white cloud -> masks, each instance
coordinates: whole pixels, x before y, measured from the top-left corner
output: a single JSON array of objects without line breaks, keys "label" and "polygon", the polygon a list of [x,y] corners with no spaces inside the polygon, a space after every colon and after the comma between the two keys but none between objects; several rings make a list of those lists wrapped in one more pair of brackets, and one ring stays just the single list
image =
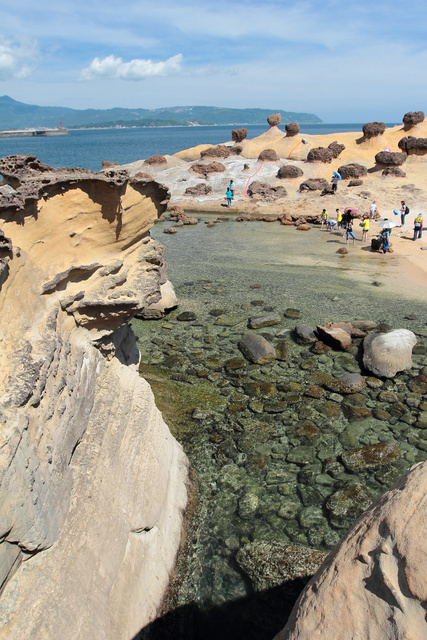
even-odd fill
[{"label": "white cloud", "polygon": [[0,36],[0,80],[4,80],[12,78],[16,78],[21,79],[29,76],[35,68],[38,62],[39,54],[37,45],[33,42],[28,40],[18,41],[7,40]]},{"label": "white cloud", "polygon": [[181,71],[181,65],[183,58],[182,54],[178,54],[164,61],[158,62],[154,62],[148,59],[134,59],[129,62],[123,62],[122,58],[111,55],[101,59],[97,57],[92,61],[90,65],[81,72],[80,78],[83,80],[91,80],[97,78],[118,78],[128,80],[140,80],[149,77],[175,75]]}]

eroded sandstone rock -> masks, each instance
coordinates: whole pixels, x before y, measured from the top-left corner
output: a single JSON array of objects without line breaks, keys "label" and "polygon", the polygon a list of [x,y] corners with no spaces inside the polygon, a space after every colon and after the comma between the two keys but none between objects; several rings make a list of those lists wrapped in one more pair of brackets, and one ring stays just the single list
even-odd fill
[{"label": "eroded sandstone rock", "polygon": [[258,161],[265,162],[276,162],[280,160],[280,159],[277,153],[274,149],[265,149],[259,154],[258,159]]},{"label": "eroded sandstone rock", "polygon": [[285,126],[287,137],[291,137],[295,136],[299,133],[300,129],[300,127],[298,123],[294,122],[292,123],[287,123]]},{"label": "eroded sandstone rock", "polygon": [[329,556],[299,598],[285,628],[276,636],[275,640],[312,640],[314,632],[317,640],[347,640],[351,638],[380,638],[384,640],[393,640],[397,638],[423,638],[426,632],[425,601],[427,586],[425,552],[425,523],[427,516],[427,462],[422,462],[413,467],[387,492],[373,503]]},{"label": "eroded sandstone rock", "polygon": [[306,162],[317,162],[330,163],[335,156],[333,151],[329,148],[318,147],[316,148],[312,148],[308,153]]},{"label": "eroded sandstone rock", "polygon": [[228,146],[222,145],[217,145],[208,148],[202,151],[200,155],[202,159],[205,158],[210,158],[212,157],[217,158],[221,158],[226,159],[232,154]]},{"label": "eroded sandstone rock", "polygon": [[343,179],[356,178],[356,179],[367,175],[367,168],[363,165],[356,163],[350,163],[350,164],[339,166],[338,171]]},{"label": "eroded sandstone rock", "polygon": [[281,114],[279,113],[275,114],[272,114],[267,117],[267,121],[271,128],[272,127],[277,126],[280,124],[281,120]]},{"label": "eroded sandstone rock", "polygon": [[400,166],[405,162],[407,158],[407,154],[403,152],[399,152],[381,151],[375,155],[375,161],[378,165],[383,166]]},{"label": "eroded sandstone rock", "polygon": [[423,111],[420,111],[416,112],[407,112],[403,117],[402,121],[407,129],[411,128],[415,125],[420,123],[424,121],[425,117],[424,113]]},{"label": "eroded sandstone rock", "polygon": [[284,165],[278,169],[277,178],[282,179],[291,179],[303,176],[303,171],[299,167],[292,165]]},{"label": "eroded sandstone rock", "polygon": [[328,188],[329,184],[327,180],[323,178],[313,178],[307,180],[300,184],[299,191],[309,191],[322,190]]},{"label": "eroded sandstone rock", "polygon": [[14,251],[0,280],[0,323],[2,354],[0,365],[1,482],[0,487],[0,581],[5,589],[0,600],[1,633],[11,640],[26,638],[66,638],[101,637],[112,640],[132,637],[153,618],[164,595],[175,560],[186,502],[186,459],[161,417],[149,386],[138,374],[139,355],[134,334],[127,323],[138,311],[159,300],[166,273],[162,246],[150,237],[149,228],[167,206],[168,190],[153,181],[130,179],[127,171],[111,169],[98,173],[80,169],[53,169],[28,155],[0,159],[0,173],[15,192],[0,201],[0,224]]},{"label": "eroded sandstone rock", "polygon": [[256,199],[257,198],[266,200],[270,201],[285,197],[287,196],[287,192],[285,188],[281,186],[274,186],[264,183],[257,181],[253,181],[249,186],[247,190],[247,194],[252,198]]},{"label": "eroded sandstone rock", "polygon": [[246,138],[248,134],[248,130],[247,129],[242,127],[243,128],[235,129],[237,130],[232,130],[232,138],[233,142],[238,143],[242,142]]},{"label": "eroded sandstone rock", "polygon": [[384,122],[378,122],[374,121],[374,122],[367,123],[363,125],[362,129],[365,139],[369,139],[383,134],[385,132],[386,126]]},{"label": "eroded sandstone rock", "polygon": [[193,164],[190,168],[191,171],[197,174],[203,175],[206,178],[209,174],[225,172],[225,167],[222,163],[216,162],[212,162],[208,164],[197,163]]}]

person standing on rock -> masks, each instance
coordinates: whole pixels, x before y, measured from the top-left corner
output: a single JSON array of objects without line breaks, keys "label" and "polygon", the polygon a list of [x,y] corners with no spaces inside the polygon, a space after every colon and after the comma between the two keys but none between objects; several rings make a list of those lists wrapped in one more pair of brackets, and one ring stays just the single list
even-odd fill
[{"label": "person standing on rock", "polygon": [[321,218],[321,229],[325,223],[326,227],[327,226],[328,218],[328,214],[326,210],[327,209],[323,209],[322,211]]},{"label": "person standing on rock", "polygon": [[401,201],[400,216],[401,214],[401,227],[404,227],[405,221],[405,217],[409,212],[409,208],[405,203],[405,201]]},{"label": "person standing on rock", "polygon": [[233,194],[232,191],[229,186],[226,191],[227,205],[227,207],[229,207],[231,206],[232,198]]},{"label": "person standing on rock", "polygon": [[419,213],[415,219],[414,222],[414,235],[413,239],[414,241],[418,238],[422,238],[423,221],[423,217],[421,213]]},{"label": "person standing on rock", "polygon": [[374,220],[377,210],[377,206],[376,201],[373,201],[370,207],[370,216],[369,214],[370,219]]}]

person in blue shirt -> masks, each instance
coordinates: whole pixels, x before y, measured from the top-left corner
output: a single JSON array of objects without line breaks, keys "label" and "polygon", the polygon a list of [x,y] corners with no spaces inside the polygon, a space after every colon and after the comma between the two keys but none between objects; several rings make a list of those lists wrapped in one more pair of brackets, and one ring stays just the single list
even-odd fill
[{"label": "person in blue shirt", "polygon": [[227,205],[228,208],[229,206],[230,208],[231,204],[233,193],[229,186],[226,191]]}]

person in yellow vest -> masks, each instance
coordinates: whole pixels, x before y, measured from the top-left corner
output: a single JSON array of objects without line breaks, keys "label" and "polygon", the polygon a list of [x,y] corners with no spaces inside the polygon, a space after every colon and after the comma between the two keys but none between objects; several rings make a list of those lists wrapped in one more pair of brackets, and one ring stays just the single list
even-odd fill
[{"label": "person in yellow vest", "polygon": [[423,217],[421,213],[420,213],[415,217],[414,224],[414,235],[413,239],[414,241],[418,238],[422,238],[423,221]]},{"label": "person in yellow vest", "polygon": [[368,234],[370,222],[368,215],[364,215],[362,221],[362,242],[368,242]]},{"label": "person in yellow vest", "polygon": [[323,209],[322,211],[321,218],[321,229],[325,223],[326,227],[327,226],[328,218],[328,214],[326,210],[327,209]]},{"label": "person in yellow vest", "polygon": [[336,209],[337,221],[337,228],[341,228],[342,226],[342,211],[341,213],[340,209]]}]

